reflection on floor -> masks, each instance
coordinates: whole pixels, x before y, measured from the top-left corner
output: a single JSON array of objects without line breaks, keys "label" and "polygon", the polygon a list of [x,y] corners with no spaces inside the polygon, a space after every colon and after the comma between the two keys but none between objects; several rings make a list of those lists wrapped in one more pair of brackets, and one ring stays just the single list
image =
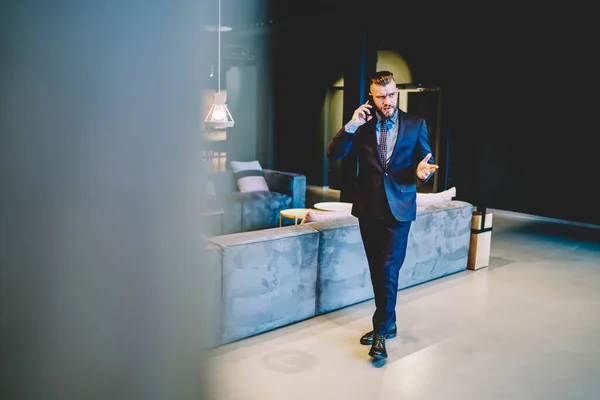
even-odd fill
[{"label": "reflection on floor", "polygon": [[[371,300],[212,350],[210,361],[214,400],[322,400],[421,399],[444,400],[469,399],[597,399],[600,392],[600,253],[600,227],[577,226],[491,209],[494,214],[490,266],[474,271],[469,270],[400,291],[397,305],[398,337],[387,341],[389,357],[386,363],[372,365],[367,354],[368,348],[359,344],[359,336],[369,330],[373,305]],[[311,197],[311,202],[336,199]]]},{"label": "reflection on floor", "polygon": [[327,187],[311,186],[307,186],[306,195],[306,207],[310,208],[314,206],[314,204],[319,202],[336,201],[340,201],[340,190],[332,189]]}]

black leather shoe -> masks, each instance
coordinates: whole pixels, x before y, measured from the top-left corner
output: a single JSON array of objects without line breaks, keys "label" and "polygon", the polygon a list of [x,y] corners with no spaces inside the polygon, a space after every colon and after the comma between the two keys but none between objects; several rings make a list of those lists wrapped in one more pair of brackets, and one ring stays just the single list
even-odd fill
[{"label": "black leather shoe", "polygon": [[[360,338],[360,343],[363,345],[372,345],[373,341],[373,331],[369,331]],[[397,335],[397,326],[395,323],[393,327],[385,336],[385,338],[388,339],[395,338]]]},{"label": "black leather shoe", "polygon": [[382,359],[388,357],[387,351],[385,345],[385,335],[375,334],[374,337],[373,343],[369,352],[369,356],[375,359]]}]

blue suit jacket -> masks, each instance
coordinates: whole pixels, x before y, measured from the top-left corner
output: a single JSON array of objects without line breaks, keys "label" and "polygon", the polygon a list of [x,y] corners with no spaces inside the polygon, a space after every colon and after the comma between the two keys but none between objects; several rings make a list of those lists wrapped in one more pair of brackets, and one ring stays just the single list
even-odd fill
[{"label": "blue suit jacket", "polygon": [[[367,219],[377,219],[384,215],[386,201],[396,221],[411,221],[416,219],[416,166],[431,151],[426,122],[423,118],[408,114],[398,108],[398,119],[399,123],[398,136],[389,163],[385,169],[381,164],[376,137],[376,117],[372,119],[363,125],[353,134],[346,132],[343,127],[328,144],[327,149],[328,159],[339,160],[343,158],[353,149],[358,159],[358,175],[354,186],[352,213],[355,217]],[[433,154],[428,162],[434,164]],[[431,179],[432,173],[427,180]]]}]

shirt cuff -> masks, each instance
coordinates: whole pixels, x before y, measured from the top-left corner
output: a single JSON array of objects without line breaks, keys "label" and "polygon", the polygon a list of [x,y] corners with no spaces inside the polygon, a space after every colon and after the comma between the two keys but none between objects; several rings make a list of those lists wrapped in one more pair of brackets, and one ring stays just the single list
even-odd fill
[{"label": "shirt cuff", "polygon": [[427,183],[432,177],[434,173],[433,171],[427,178],[423,179],[422,179],[415,174],[417,179],[422,183]]},{"label": "shirt cuff", "polygon": [[350,122],[348,122],[344,127],[344,131],[351,134],[354,134],[359,127],[359,125],[355,125]]}]

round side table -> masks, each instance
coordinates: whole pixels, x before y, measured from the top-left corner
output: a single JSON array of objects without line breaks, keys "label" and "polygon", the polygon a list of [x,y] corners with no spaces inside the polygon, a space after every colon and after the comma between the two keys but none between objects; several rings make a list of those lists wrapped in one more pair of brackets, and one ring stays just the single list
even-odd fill
[{"label": "round side table", "polygon": [[322,202],[314,204],[314,208],[324,211],[338,211],[342,210],[349,209],[352,207],[352,203],[344,202]]},{"label": "round side table", "polygon": [[280,211],[280,218],[279,225],[281,228],[282,224],[282,219],[283,217],[292,219],[292,217],[295,221],[295,225],[297,225],[299,220],[301,221],[303,219],[310,209],[306,208],[292,208],[290,209],[285,209]]}]

